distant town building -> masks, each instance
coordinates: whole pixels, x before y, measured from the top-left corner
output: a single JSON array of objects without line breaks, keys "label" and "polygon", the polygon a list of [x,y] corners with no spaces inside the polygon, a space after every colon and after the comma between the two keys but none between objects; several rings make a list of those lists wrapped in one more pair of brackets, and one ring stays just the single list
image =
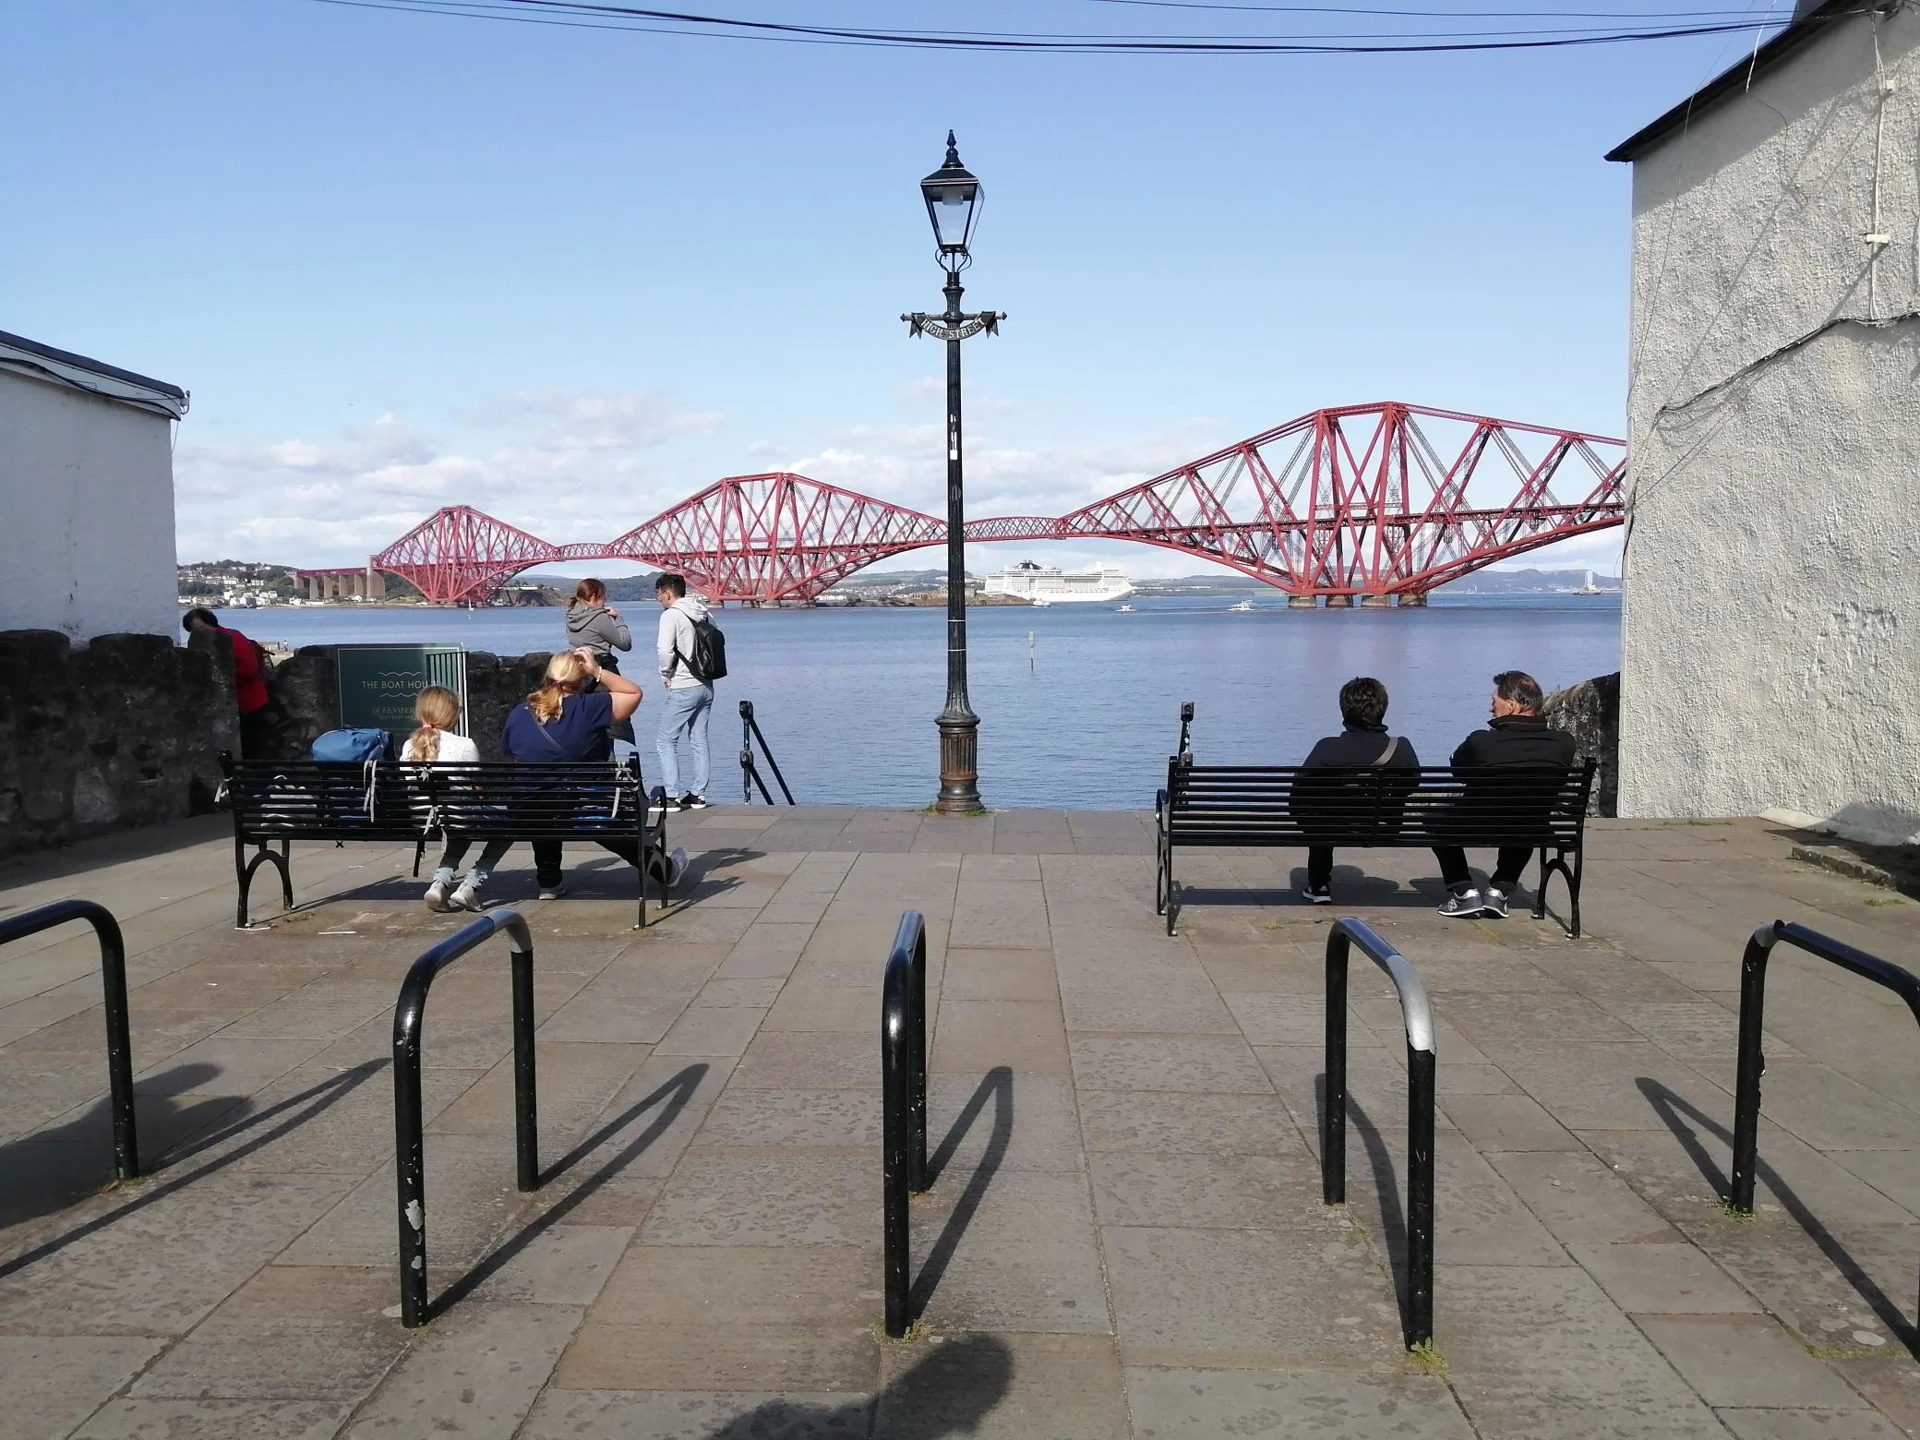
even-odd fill
[{"label": "distant town building", "polygon": [[1840,0],[1801,7],[1786,29],[1607,156],[1633,165],[1629,527],[1625,557],[1620,813],[1700,817],[1784,811],[1816,817],[1860,838],[1901,840],[1920,832],[1920,236],[1916,186],[1920,129],[1920,12],[1896,5]]},{"label": "distant town building", "polygon": [[178,633],[171,426],[188,411],[188,393],[177,386],[0,331],[0,531],[7,539],[6,563],[0,567],[0,629],[52,629],[80,642],[108,632]]}]

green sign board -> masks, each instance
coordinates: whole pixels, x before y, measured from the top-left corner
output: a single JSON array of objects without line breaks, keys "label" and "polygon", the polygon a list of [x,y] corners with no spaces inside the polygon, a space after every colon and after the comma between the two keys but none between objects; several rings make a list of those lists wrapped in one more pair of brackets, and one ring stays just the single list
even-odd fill
[{"label": "green sign board", "polygon": [[459,697],[463,719],[466,711],[466,671],[464,650],[458,646],[414,645],[343,645],[336,648],[336,683],[340,725],[349,728],[381,728],[402,737],[417,728],[413,707],[419,691],[429,685],[445,685]]}]

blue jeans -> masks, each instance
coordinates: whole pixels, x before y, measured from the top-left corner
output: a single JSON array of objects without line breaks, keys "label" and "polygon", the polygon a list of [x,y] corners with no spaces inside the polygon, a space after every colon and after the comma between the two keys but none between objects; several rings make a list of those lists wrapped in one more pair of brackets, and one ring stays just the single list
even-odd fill
[{"label": "blue jeans", "polygon": [[[661,782],[670,799],[689,794],[704,795],[710,782],[710,763],[708,731],[713,695],[711,686],[701,685],[666,689],[665,710],[657,740],[657,749],[661,766]],[[691,758],[692,784],[684,790],[680,784],[679,745],[683,735]]]}]

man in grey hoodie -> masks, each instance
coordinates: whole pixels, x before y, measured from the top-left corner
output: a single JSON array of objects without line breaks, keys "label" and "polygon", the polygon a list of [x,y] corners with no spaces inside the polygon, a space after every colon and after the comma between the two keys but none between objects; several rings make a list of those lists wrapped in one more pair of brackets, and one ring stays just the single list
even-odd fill
[{"label": "man in grey hoodie", "polygon": [[[695,623],[707,616],[707,606],[696,596],[689,596],[683,576],[663,573],[656,582],[656,597],[663,608],[657,638],[657,657],[666,692],[664,713],[657,741],[663,785],[670,803],[685,811],[708,808],[704,793],[710,781],[708,730],[713,694],[711,686],[693,674],[689,661],[694,652]],[[684,736],[691,761],[691,787],[682,791],[680,783],[679,744]]]}]

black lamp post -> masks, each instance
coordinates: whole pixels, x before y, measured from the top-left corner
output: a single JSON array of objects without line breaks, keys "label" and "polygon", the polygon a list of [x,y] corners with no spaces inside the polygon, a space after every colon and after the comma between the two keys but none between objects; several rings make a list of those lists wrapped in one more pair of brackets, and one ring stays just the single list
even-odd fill
[{"label": "black lamp post", "polygon": [[954,134],[949,132],[944,164],[920,183],[937,242],[939,262],[946,271],[945,310],[937,316],[921,312],[903,315],[912,336],[927,334],[945,341],[947,350],[948,600],[948,687],[945,707],[937,719],[941,750],[941,785],[933,808],[941,814],[977,814],[983,810],[977,783],[977,717],[971,709],[967,691],[967,650],[964,575],[964,518],[961,401],[961,341],[978,333],[996,334],[1002,312],[963,313],[959,307],[963,293],[958,274],[971,263],[969,245],[982,189],[977,179],[960,164]]}]

